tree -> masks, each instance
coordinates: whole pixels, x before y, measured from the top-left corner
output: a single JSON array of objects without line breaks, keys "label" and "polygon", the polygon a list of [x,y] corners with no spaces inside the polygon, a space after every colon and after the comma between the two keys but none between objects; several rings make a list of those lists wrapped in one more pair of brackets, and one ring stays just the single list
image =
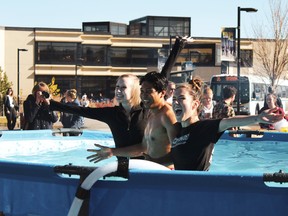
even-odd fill
[{"label": "tree", "polygon": [[56,96],[60,94],[60,89],[58,88],[58,84],[55,83],[55,79],[56,81],[55,77],[52,77],[51,81],[52,82],[48,84],[49,89],[51,94],[54,96]]},{"label": "tree", "polygon": [[3,103],[4,97],[8,88],[10,88],[12,86],[12,82],[9,82],[8,79],[7,75],[1,68],[0,66],[0,115],[3,115]]},{"label": "tree", "polygon": [[255,67],[255,73],[262,77],[268,78],[272,85],[270,86],[277,87],[279,79],[287,79],[288,59],[288,8],[286,3],[285,6],[281,0],[269,0],[271,17],[267,16],[267,22],[264,24],[259,24],[253,28],[256,40],[254,41],[255,45],[253,48],[253,53],[258,63]]}]

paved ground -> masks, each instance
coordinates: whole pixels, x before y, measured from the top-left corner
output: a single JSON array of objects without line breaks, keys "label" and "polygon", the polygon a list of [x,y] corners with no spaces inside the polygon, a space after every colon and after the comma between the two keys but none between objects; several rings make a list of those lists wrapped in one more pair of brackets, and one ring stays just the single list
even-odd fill
[{"label": "paved ground", "polygon": [[[83,129],[96,130],[106,131],[110,131],[109,127],[104,123],[96,120],[85,118],[84,122],[84,126]],[[54,128],[62,128],[62,126],[61,122],[57,122],[54,124]],[[3,125],[0,125],[0,130],[7,130],[7,127]],[[15,129],[19,129],[19,124],[18,122],[15,128]]]},{"label": "paved ground", "polygon": [[[110,131],[110,130],[107,124],[96,120],[92,119],[85,118],[84,121],[84,125],[83,129],[96,130],[106,131]],[[58,126],[62,127],[62,126],[61,122],[56,124],[53,126],[55,126],[59,125]]]},{"label": "paved ground", "polygon": [[[96,130],[106,131],[110,131],[109,127],[105,123],[92,119],[85,118],[84,122],[84,126],[83,129]],[[241,129],[254,130],[259,130],[260,128],[258,124],[254,124],[256,125],[251,125],[243,127],[241,127]],[[56,128],[62,128],[62,126],[61,122],[58,122],[54,124],[55,129]],[[7,130],[7,127],[0,125],[0,130]],[[19,124],[18,124],[15,129],[19,129]]]}]

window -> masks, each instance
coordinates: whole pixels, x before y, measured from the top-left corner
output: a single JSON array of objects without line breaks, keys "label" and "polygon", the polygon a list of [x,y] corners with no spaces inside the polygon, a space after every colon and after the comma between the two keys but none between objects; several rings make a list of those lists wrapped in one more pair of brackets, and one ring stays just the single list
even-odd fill
[{"label": "window", "polygon": [[198,66],[214,66],[215,64],[215,45],[213,44],[199,44],[195,45],[190,45],[186,47],[188,48],[183,49],[177,61],[178,62],[192,61],[193,65]]},{"label": "window", "polygon": [[82,45],[82,58],[84,59],[83,64],[86,65],[96,65],[103,66],[107,65],[107,46],[89,45]]},{"label": "window", "polygon": [[240,51],[241,67],[253,67],[253,51],[251,50],[242,50]]},{"label": "window", "polygon": [[156,36],[166,37],[172,35],[190,35],[190,19],[188,22],[187,18],[167,17],[150,17],[149,20],[149,35],[158,37]]},{"label": "window", "polygon": [[75,57],[77,53],[77,43],[72,43],[52,42],[38,42],[36,45],[37,49],[37,53],[36,63],[43,64],[68,64],[75,63]]},{"label": "window", "polygon": [[99,24],[95,23],[93,24],[89,24],[91,25],[85,24],[85,26],[83,28],[84,32],[101,32],[108,33],[109,27],[109,25],[107,23],[103,24]]},{"label": "window", "polygon": [[[190,35],[190,18],[184,17],[164,17],[148,16],[146,17],[140,18],[136,20],[130,21],[129,25],[130,29],[130,35],[146,35],[154,37],[168,37],[171,35]],[[147,28],[148,32],[145,32]]]},{"label": "window", "polygon": [[110,48],[111,54],[111,65],[114,66],[140,67],[155,66],[157,66],[158,60],[158,52],[157,54],[158,49],[156,48],[122,48],[112,47]]},{"label": "window", "polygon": [[[112,99],[114,97],[114,93],[115,85],[117,77],[109,77],[105,76],[101,77],[93,76],[78,76],[78,84],[79,86],[77,94],[79,96],[85,93],[90,97],[92,93],[96,98],[99,93],[100,93],[106,98]],[[42,81],[48,84],[51,83],[52,78],[54,77],[59,89],[60,89],[60,93],[63,94],[66,90],[70,89],[75,88],[76,84],[75,83],[75,76],[50,76],[36,75],[35,77],[35,81],[38,82]]]}]

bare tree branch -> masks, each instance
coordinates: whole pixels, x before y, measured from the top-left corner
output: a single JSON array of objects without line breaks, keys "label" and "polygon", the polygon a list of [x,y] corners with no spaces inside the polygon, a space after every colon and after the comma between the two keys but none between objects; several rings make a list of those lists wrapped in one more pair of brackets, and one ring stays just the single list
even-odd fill
[{"label": "bare tree branch", "polygon": [[[267,16],[267,22],[263,25],[259,25],[253,28],[255,37],[254,56],[259,64],[260,65],[255,65],[255,72],[260,76],[268,78],[270,81],[272,86],[276,87],[278,85],[279,79],[283,78],[287,78],[288,60],[288,9],[287,2],[285,5],[283,0],[270,0],[270,16],[271,17]],[[269,24],[269,22],[271,26],[267,28],[267,24]]]}]

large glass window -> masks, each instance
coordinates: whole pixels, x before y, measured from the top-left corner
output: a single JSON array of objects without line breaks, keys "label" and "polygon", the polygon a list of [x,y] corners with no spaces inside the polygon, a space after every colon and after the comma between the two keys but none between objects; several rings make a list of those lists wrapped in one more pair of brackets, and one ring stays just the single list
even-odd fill
[{"label": "large glass window", "polygon": [[113,35],[127,35],[127,26],[124,24],[115,23],[111,23],[110,26],[110,33]]},{"label": "large glass window", "polygon": [[103,66],[107,65],[107,46],[89,45],[82,45],[82,52],[83,64],[86,65],[96,65]]},{"label": "large glass window", "polygon": [[[78,86],[77,93],[79,97],[86,93],[89,98],[92,97],[97,98],[100,94],[105,98],[107,98],[112,99],[114,96],[114,92],[117,76],[113,77],[103,76],[104,77],[96,76],[79,76],[77,77],[78,81]],[[62,95],[66,90],[75,88],[76,86],[76,80],[75,76],[50,76],[36,75],[35,77],[35,81],[38,82],[42,81],[48,84],[52,82],[51,81],[53,77],[55,78],[55,82]]]},{"label": "large glass window", "polygon": [[166,37],[172,35],[190,35],[190,21],[187,20],[187,18],[183,18],[163,17],[150,17],[149,20],[149,36],[156,36]]},{"label": "large glass window", "polygon": [[77,53],[77,43],[72,43],[52,42],[39,42],[36,44],[37,54],[36,63],[43,64],[69,64],[74,63],[76,58],[75,57]]},{"label": "large glass window", "polygon": [[113,35],[127,35],[127,24],[108,22],[86,22],[82,24],[82,27],[84,32],[90,32],[105,33],[109,33]]},{"label": "large glass window", "polygon": [[253,67],[253,51],[251,50],[242,50],[240,51],[241,67]]},{"label": "large glass window", "polygon": [[[156,37],[168,37],[171,35],[190,35],[190,18],[184,17],[162,17],[152,16],[148,16],[136,20],[130,21],[129,25],[130,29],[130,35],[146,35]],[[145,32],[147,28],[148,32]]]},{"label": "large glass window", "polygon": [[183,49],[180,55],[177,60],[177,62],[181,62],[192,61],[193,65],[198,66],[214,66],[215,64],[215,45],[213,44],[196,44],[198,45],[193,45],[185,46],[188,48]]},{"label": "large glass window", "polygon": [[83,27],[84,32],[101,32],[108,33],[109,31],[109,27],[108,23],[94,23],[92,24],[85,24]]},{"label": "large glass window", "polygon": [[158,60],[158,52],[157,54],[158,49],[156,48],[127,48],[111,47],[110,54],[111,52],[111,65],[114,66],[140,67],[155,66],[157,66]]}]

